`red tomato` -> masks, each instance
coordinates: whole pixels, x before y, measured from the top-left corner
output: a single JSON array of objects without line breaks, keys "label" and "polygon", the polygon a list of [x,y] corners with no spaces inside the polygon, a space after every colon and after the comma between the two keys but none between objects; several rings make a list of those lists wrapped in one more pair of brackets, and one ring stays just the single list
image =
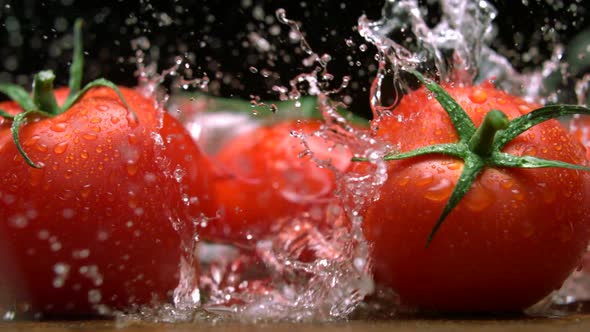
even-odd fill
[{"label": "red tomato", "polygon": [[[9,129],[11,122],[6,120],[0,123],[0,231],[3,252],[10,251],[10,266],[2,266],[3,280],[20,280],[21,288],[11,290],[12,294],[5,295],[4,303],[16,303],[21,310],[61,315],[85,314],[95,312],[96,305],[104,305],[116,309],[123,309],[131,306],[168,301],[179,280],[179,265],[183,251],[181,240],[190,241],[192,217],[200,213],[195,197],[199,196],[197,183],[204,182],[206,163],[200,151],[180,123],[167,114],[156,109],[155,102],[130,89],[120,88],[123,96],[137,116],[136,122],[113,89],[93,88],[68,110],[54,117],[30,119],[20,130],[20,142],[32,161],[44,167],[36,169],[27,165],[16,147]],[[0,103],[0,108],[12,114],[22,111],[14,102]],[[59,103],[63,102],[69,90],[61,89],[55,92]]]},{"label": "red tomato", "polygon": [[[212,204],[209,216],[218,212],[219,218],[212,220],[201,232],[202,238],[240,242],[259,239],[280,228],[284,219],[292,218],[300,213],[307,213],[312,219],[323,220],[327,217],[325,213],[340,213],[340,211],[325,211],[329,203],[334,203],[334,193],[336,189],[335,172],[327,167],[319,167],[315,159],[330,162],[336,170],[343,172],[349,168],[351,153],[343,146],[312,134],[322,126],[320,120],[293,120],[260,127],[231,139],[214,158],[220,167],[220,176],[210,187]],[[293,136],[291,132],[306,135],[305,141],[313,155],[300,155],[306,148],[301,139]]]},{"label": "red tomato", "polygon": [[[518,311],[530,306],[558,287],[579,263],[590,237],[590,175],[582,171],[559,168],[484,168],[461,201],[447,217],[430,245],[426,246],[427,239],[450,196],[464,165],[462,160],[436,154],[387,162],[388,178],[380,190],[380,197],[364,211],[364,231],[371,245],[376,280],[394,289],[405,303],[429,310],[448,311]],[[371,123],[377,128],[375,138],[393,144],[401,153],[432,144],[458,142],[457,133],[446,113],[428,91],[421,89],[404,97],[392,116],[386,116]],[[506,145],[503,151],[517,156],[526,155],[583,165],[587,164],[583,147],[555,120],[548,120],[528,130]],[[447,90],[464,109],[476,126],[480,125],[485,114],[494,108],[502,111],[511,119],[530,112],[537,106],[495,89],[490,83],[477,87],[446,86]],[[357,171],[366,171],[367,163],[357,163]]]},{"label": "red tomato", "polygon": [[590,117],[588,116],[581,115],[573,118],[570,123],[569,126],[570,131],[574,136],[577,139],[586,147],[587,156],[590,160]]}]

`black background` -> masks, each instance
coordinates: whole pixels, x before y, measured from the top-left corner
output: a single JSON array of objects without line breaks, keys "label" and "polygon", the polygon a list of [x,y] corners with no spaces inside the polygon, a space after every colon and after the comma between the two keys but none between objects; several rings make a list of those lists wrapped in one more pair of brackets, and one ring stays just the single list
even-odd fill
[{"label": "black background", "polygon": [[[277,98],[270,88],[277,83],[286,85],[289,79],[302,72],[300,49],[288,40],[289,27],[277,23],[274,14],[277,8],[285,8],[288,18],[300,22],[302,31],[316,53],[328,53],[334,58],[328,69],[340,79],[344,74],[352,76],[352,85],[345,91],[353,100],[351,108],[354,112],[365,115],[369,114],[367,89],[375,73],[375,50],[369,45],[364,53],[358,49],[364,42],[355,30],[358,17],[365,13],[371,20],[381,17],[382,0],[346,1],[240,0],[236,1],[182,0],[172,1],[60,0],[50,1],[28,0],[0,0],[0,82],[15,82],[28,85],[33,74],[42,69],[53,69],[58,76],[57,84],[67,84],[68,62],[71,56],[71,26],[76,17],[83,17],[87,23],[84,34],[86,55],[85,82],[102,76],[123,85],[136,85],[137,79],[131,40],[141,36],[147,37],[151,44],[147,62],[157,62],[160,70],[171,66],[175,56],[189,56],[194,78],[207,74],[211,79],[210,94],[246,98],[254,94],[266,99]],[[590,11],[590,1],[547,1],[543,0],[513,1],[490,1],[500,12],[495,22],[498,34],[492,46],[507,57],[519,71],[535,68],[550,56],[556,42],[566,44],[577,33],[588,27]],[[275,49],[271,52],[260,52],[248,42],[252,33],[262,34]],[[437,22],[437,6],[434,1],[420,1],[431,13],[431,25]],[[267,79],[250,68],[270,69],[275,74]],[[269,35],[269,28],[276,25],[281,29],[278,35]],[[344,39],[351,39],[355,44],[354,48],[347,46]],[[278,55],[277,59],[268,58],[270,53]],[[554,28],[555,32],[547,33],[546,28]]]}]

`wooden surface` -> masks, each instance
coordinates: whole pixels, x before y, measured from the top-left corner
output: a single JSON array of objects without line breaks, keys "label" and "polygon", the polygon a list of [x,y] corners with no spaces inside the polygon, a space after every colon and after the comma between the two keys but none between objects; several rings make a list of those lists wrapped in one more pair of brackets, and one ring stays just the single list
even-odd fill
[{"label": "wooden surface", "polygon": [[396,319],[388,321],[354,321],[324,324],[253,324],[221,323],[213,325],[205,323],[159,324],[144,323],[123,326],[119,323],[111,321],[38,322],[0,322],[0,332],[15,331],[30,332],[68,332],[73,331],[96,332],[196,332],[208,331],[215,332],[252,332],[256,331],[281,332],[337,332],[360,331],[375,332],[396,331],[403,332],[410,331],[414,332],[429,331],[491,331],[533,331],[537,332],[554,331],[573,331],[590,332],[590,315],[574,315],[566,318],[520,319],[426,319]]}]

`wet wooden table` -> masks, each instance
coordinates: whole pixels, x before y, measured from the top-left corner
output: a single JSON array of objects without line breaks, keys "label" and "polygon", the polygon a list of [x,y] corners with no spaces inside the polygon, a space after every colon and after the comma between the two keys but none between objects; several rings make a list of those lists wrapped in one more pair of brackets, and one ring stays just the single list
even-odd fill
[{"label": "wet wooden table", "polygon": [[75,331],[90,332],[200,332],[208,331],[215,332],[252,332],[256,331],[271,332],[347,332],[357,331],[378,332],[393,331],[397,332],[446,331],[455,331],[459,332],[476,331],[492,332],[529,331],[541,332],[550,331],[571,331],[590,332],[590,314],[568,316],[564,318],[517,318],[495,319],[471,319],[467,318],[455,319],[396,319],[384,321],[354,321],[320,324],[303,324],[281,323],[256,324],[222,323],[215,324],[199,323],[165,324],[144,323],[134,324],[124,324],[113,321],[79,321],[57,322],[0,322],[0,332],[16,331],[29,332],[71,332]]}]

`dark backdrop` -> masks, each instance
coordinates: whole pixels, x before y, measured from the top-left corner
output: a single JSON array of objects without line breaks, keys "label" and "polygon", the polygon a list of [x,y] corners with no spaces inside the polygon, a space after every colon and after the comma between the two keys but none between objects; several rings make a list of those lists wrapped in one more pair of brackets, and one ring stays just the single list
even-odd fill
[{"label": "dark backdrop", "polygon": [[[364,14],[373,19],[380,17],[383,0],[344,1],[280,0],[271,1],[253,0],[224,1],[194,0],[160,1],[74,0],[0,0],[0,82],[8,81],[29,84],[33,73],[45,68],[53,69],[58,75],[58,84],[66,84],[71,41],[71,24],[76,17],[83,17],[87,23],[85,30],[85,46],[86,54],[85,81],[99,77],[105,77],[120,84],[133,85],[137,83],[136,66],[129,58],[134,54],[130,45],[130,40],[145,35],[151,43],[150,62],[156,59],[160,69],[170,66],[178,55],[189,55],[194,77],[200,77],[206,72],[211,79],[210,92],[216,95],[247,97],[253,93],[265,98],[277,97],[269,89],[277,82],[284,84],[296,74],[301,72],[301,54],[288,39],[288,28],[277,23],[274,14],[277,8],[285,8],[289,18],[300,22],[303,31],[314,50],[319,53],[329,52],[334,58],[329,68],[336,76],[351,75],[353,83],[346,93],[353,98],[352,110],[360,114],[368,115],[368,87],[375,71],[374,48],[361,52],[358,46],[364,42],[354,29],[359,15]],[[518,1],[498,0],[492,2],[501,13],[495,23],[498,28],[498,37],[492,46],[508,57],[515,66],[522,70],[535,67],[550,55],[556,41],[566,44],[577,33],[587,27],[590,19],[590,0],[564,1],[529,0]],[[276,48],[274,52],[260,52],[251,42],[259,32]],[[259,73],[264,68],[275,73],[273,78],[265,78]],[[438,10],[433,1],[421,1],[434,13]],[[351,39],[357,47],[346,46],[345,39]],[[437,21],[434,14],[431,23]],[[256,74],[251,67],[259,69]],[[547,27],[556,29],[547,32]],[[268,57],[272,53],[276,58]]]}]

